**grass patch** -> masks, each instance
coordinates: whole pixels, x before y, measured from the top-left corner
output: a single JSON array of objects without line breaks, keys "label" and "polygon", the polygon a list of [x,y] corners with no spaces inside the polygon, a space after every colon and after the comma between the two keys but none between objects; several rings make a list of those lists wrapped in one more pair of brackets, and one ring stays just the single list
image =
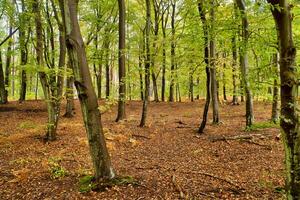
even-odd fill
[{"label": "grass patch", "polygon": [[18,126],[19,129],[33,129],[37,128],[37,126],[34,122],[30,121],[23,121],[25,122],[21,122]]},{"label": "grass patch", "polygon": [[270,121],[264,121],[266,122],[261,122],[255,123],[250,127],[248,127],[244,130],[247,131],[255,131],[264,129],[273,128],[280,128],[280,125],[278,124],[276,124]]}]

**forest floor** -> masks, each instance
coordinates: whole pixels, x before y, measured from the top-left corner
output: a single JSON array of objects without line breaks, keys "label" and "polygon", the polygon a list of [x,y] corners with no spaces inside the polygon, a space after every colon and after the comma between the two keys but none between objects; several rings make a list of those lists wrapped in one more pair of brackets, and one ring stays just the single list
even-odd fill
[{"label": "forest floor", "polygon": [[[255,119],[260,125],[251,131],[244,131],[245,120],[244,105],[234,106],[226,104],[220,106],[220,118],[222,122],[218,125],[212,125],[209,119],[204,135],[198,135],[197,130],[202,116],[204,101],[180,103],[150,103],[148,118],[148,126],[144,128],[138,128],[142,102],[134,101],[127,103],[127,120],[120,123],[115,123],[116,113],[116,106],[114,105],[104,113],[102,119],[108,147],[111,154],[113,166],[117,174],[131,176],[137,180],[138,184],[115,186],[103,192],[96,192],[80,193],[79,179],[92,173],[92,169],[84,126],[82,121],[79,103],[76,102],[76,114],[74,118],[60,118],[58,130],[58,140],[50,143],[44,143],[41,139],[44,133],[47,118],[46,105],[41,101],[28,101],[22,104],[12,102],[4,106],[0,106],[0,199],[109,199],[195,199],[281,199],[283,196],[281,192],[284,184],[284,156],[283,145],[279,138],[279,128],[264,125],[270,119],[271,103],[255,102]],[[237,135],[250,136],[243,139],[232,138]]]}]

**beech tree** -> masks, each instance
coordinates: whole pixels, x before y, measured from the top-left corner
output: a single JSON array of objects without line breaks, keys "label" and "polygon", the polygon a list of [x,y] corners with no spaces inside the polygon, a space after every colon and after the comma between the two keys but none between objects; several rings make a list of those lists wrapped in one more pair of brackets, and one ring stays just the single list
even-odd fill
[{"label": "beech tree", "polygon": [[145,0],[146,6],[146,18],[145,37],[145,49],[146,53],[145,60],[145,82],[144,97],[143,104],[142,115],[140,125],[140,127],[144,127],[146,124],[147,115],[148,111],[149,96],[150,86],[150,64],[151,60],[150,55],[150,38],[151,18],[151,4],[150,0]]},{"label": "beech tree", "polygon": [[110,156],[107,149],[102,126],[100,113],[96,94],[93,88],[92,82],[87,60],[84,43],[82,37],[78,21],[78,16],[77,12],[78,8],[78,0],[60,0],[61,10],[65,29],[67,49],[74,75],[74,81],[78,94],[79,99],[80,101],[83,118],[87,134],[90,152],[92,159],[94,168],[95,180],[98,182],[104,179],[112,179],[115,175],[111,165]]},{"label": "beech tree", "polygon": [[118,0],[119,8],[119,59],[118,57],[119,65],[119,92],[118,109],[117,122],[124,119],[125,117],[125,109],[126,89],[126,80],[125,57],[125,12],[126,10],[125,5],[125,1],[123,0]]},{"label": "beech tree", "polygon": [[239,10],[241,14],[242,24],[242,44],[240,54],[240,61],[242,76],[243,86],[245,91],[246,99],[246,127],[251,127],[253,123],[254,118],[253,111],[253,104],[252,93],[250,87],[249,76],[248,57],[247,53],[249,36],[249,24],[247,16],[246,9],[245,1],[243,0],[236,0],[236,3]]},{"label": "beech tree", "polygon": [[288,0],[267,0],[272,6],[271,10],[275,21],[278,38],[280,57],[280,64],[281,94],[281,116],[280,125],[282,129],[282,134],[285,150],[286,178],[286,195],[287,199],[292,200],[300,199],[300,127],[299,108],[297,102],[297,91],[299,84],[299,77],[296,70],[295,60],[296,54],[296,49],[293,41],[292,22],[293,17],[291,13],[292,5],[289,4]]}]

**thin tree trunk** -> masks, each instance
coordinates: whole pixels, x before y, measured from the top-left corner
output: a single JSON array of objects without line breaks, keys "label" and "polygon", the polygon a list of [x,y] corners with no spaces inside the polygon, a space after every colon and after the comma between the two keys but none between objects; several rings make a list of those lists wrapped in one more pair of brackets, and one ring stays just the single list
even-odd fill
[{"label": "thin tree trunk", "polygon": [[5,88],[5,82],[4,77],[3,66],[2,61],[1,48],[0,50],[0,104],[5,104],[9,101],[7,101],[7,96]]},{"label": "thin tree trunk", "polygon": [[210,46],[210,64],[211,84],[211,95],[212,99],[213,115],[213,124],[218,124],[219,122],[219,114],[218,89],[216,74],[216,66],[215,61],[216,63],[215,44],[215,34],[214,30],[215,16],[214,6],[215,6],[214,0],[211,0],[210,5],[211,3],[210,14],[210,34],[211,38],[209,46]]},{"label": "thin tree trunk", "polygon": [[239,8],[241,14],[242,20],[242,36],[243,48],[241,48],[240,56],[242,76],[245,91],[246,99],[246,127],[251,127],[253,123],[254,118],[253,111],[253,105],[252,94],[250,88],[248,62],[247,49],[249,34],[249,25],[246,13],[246,9],[244,0],[236,0],[238,8]]},{"label": "thin tree trunk", "polygon": [[125,78],[126,78],[125,58],[125,33],[125,17],[125,9],[126,11],[125,5],[125,1],[123,0],[118,0],[119,8],[119,59],[118,57],[119,65],[119,93],[118,108],[118,112],[116,122],[121,121],[119,120],[124,120],[126,116],[125,111],[126,91],[126,82]]},{"label": "thin tree trunk", "polygon": [[[11,70],[10,68],[11,68],[10,64],[11,66],[12,49],[12,41],[11,39],[8,43],[6,58],[5,76],[5,80],[6,94],[7,97],[6,98],[8,97],[8,91],[7,89],[9,86]],[[9,30],[9,34],[12,34],[13,32],[11,24],[10,25]]]},{"label": "thin tree trunk", "polygon": [[236,35],[235,32],[232,38],[232,56],[233,60],[232,65],[232,76],[233,92],[233,96],[232,105],[238,105],[238,97],[237,80],[237,72],[238,74],[237,65],[237,52],[236,39]]},{"label": "thin tree trunk", "polygon": [[280,99],[279,86],[279,80],[278,80],[280,75],[279,72],[279,59],[278,53],[275,53],[273,56],[273,63],[275,75],[273,87],[273,96],[272,109],[272,113],[271,120],[275,123],[277,123],[279,120],[280,110],[279,97]]},{"label": "thin tree trunk", "polygon": [[[169,4],[168,4],[165,11],[162,13],[161,22],[163,38],[162,47],[162,79],[161,94],[161,98],[163,102],[165,101],[165,97],[166,83],[166,28],[169,17]],[[166,12],[168,13],[165,13]]]},{"label": "thin tree trunk", "polygon": [[61,3],[62,13],[64,20],[67,42],[66,40],[70,60],[74,75],[75,83],[78,93],[87,134],[89,144],[90,152],[92,158],[95,174],[95,178],[97,182],[101,181],[103,179],[110,179],[114,177],[114,173],[112,168],[109,154],[107,149],[101,121],[101,117],[95,92],[92,83],[87,61],[84,43],[81,35],[77,17],[78,4],[78,0],[60,0]]},{"label": "thin tree trunk", "polygon": [[175,44],[175,18],[176,4],[175,0],[174,0],[172,1],[171,2],[172,10],[171,21],[171,25],[172,29],[171,34],[172,32],[171,41],[171,72],[170,85],[169,100],[170,102],[174,102],[175,101],[174,97],[175,81],[175,58],[176,54],[175,49],[176,45]]},{"label": "thin tree trunk", "polygon": [[[74,104],[74,92],[73,88],[74,82],[74,77],[73,75],[69,75],[67,78],[66,89],[66,100],[67,100],[65,113],[64,116],[64,117],[68,118],[72,118],[74,115],[73,116]],[[71,64],[69,62],[68,66],[71,71],[72,69]]]},{"label": "thin tree trunk", "polygon": [[210,72],[209,59],[209,48],[208,31],[208,27],[207,20],[205,15],[205,11],[203,3],[204,3],[204,0],[200,0],[198,4],[198,8],[201,20],[203,25],[204,47],[204,57],[206,65],[206,79],[207,77],[206,84],[206,101],[203,114],[203,118],[201,124],[199,128],[198,133],[202,134],[203,133],[207,122],[207,118],[211,96],[210,92],[211,92],[210,88],[211,86],[211,82],[210,78],[211,78]]},{"label": "thin tree trunk", "polygon": [[[22,24],[26,24],[25,20],[25,15],[20,15],[19,19],[21,24],[19,31],[19,41],[20,45],[21,61],[21,67],[24,67],[27,63],[28,52],[27,51],[27,42],[25,42],[26,33],[25,28]],[[20,103],[24,101],[25,101],[26,97],[27,81],[27,75],[25,70],[23,68],[21,71],[20,95],[19,100]],[[22,13],[26,12],[25,11],[25,4],[24,0],[22,0],[21,3],[22,3],[21,8],[22,6]],[[28,33],[29,35],[29,32]]]},{"label": "thin tree trunk", "polygon": [[146,52],[145,63],[145,91],[143,105],[142,115],[140,125],[140,127],[144,127],[146,124],[146,122],[148,110],[149,92],[150,88],[150,61],[151,63],[150,54],[150,39],[151,19],[151,9],[150,0],[146,0],[146,20],[145,39],[145,48]]}]

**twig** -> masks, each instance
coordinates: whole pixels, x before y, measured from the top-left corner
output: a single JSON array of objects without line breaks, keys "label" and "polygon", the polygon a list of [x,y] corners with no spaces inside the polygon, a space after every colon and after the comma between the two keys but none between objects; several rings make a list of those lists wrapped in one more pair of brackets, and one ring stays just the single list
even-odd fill
[{"label": "twig", "polygon": [[199,171],[197,172],[193,171],[190,173],[193,173],[207,176],[213,178],[220,180],[229,184],[236,187],[237,188],[241,190],[245,190],[245,189],[229,180],[222,178],[212,174],[210,174],[206,172]]},{"label": "twig", "polygon": [[268,135],[269,136],[271,135],[255,134],[248,134],[246,135],[242,135],[226,136],[218,136],[210,137],[209,139],[213,142],[219,141],[234,140],[251,140],[255,138],[261,139],[265,139]]},{"label": "twig", "polygon": [[198,192],[200,195],[213,198],[214,199],[216,199],[216,197],[212,195],[207,194],[202,192]]},{"label": "twig", "polygon": [[148,139],[152,139],[152,138],[142,135],[133,134],[132,136],[134,137],[138,137]]}]

